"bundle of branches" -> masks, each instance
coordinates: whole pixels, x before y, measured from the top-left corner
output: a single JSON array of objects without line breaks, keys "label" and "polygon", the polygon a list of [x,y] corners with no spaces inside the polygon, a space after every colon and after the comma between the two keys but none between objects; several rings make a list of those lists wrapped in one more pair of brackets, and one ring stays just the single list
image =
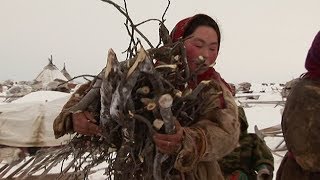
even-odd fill
[{"label": "bundle of branches", "polygon": [[[115,53],[110,49],[108,55],[106,68],[100,73],[92,88],[77,105],[72,107],[70,111],[75,112],[89,109],[93,111],[99,110],[100,118],[100,126],[103,131],[101,138],[96,139],[100,143],[92,143],[99,146],[105,153],[105,160],[109,162],[106,172],[110,178],[119,179],[169,179],[173,170],[173,166],[175,158],[159,153],[154,146],[152,139],[152,135],[157,131],[161,133],[175,133],[174,120],[177,119],[182,125],[187,126],[194,120],[200,108],[203,101],[196,96],[201,92],[208,82],[201,82],[193,91],[185,87],[190,80],[195,74],[189,73],[185,55],[185,50],[183,46],[183,40],[169,46],[164,46],[146,51],[142,46],[134,58],[121,62],[118,61]],[[202,63],[200,67],[206,66]],[[92,167],[91,164],[85,167]],[[82,158],[80,156],[73,158]],[[83,169],[79,167],[75,169]]]}]

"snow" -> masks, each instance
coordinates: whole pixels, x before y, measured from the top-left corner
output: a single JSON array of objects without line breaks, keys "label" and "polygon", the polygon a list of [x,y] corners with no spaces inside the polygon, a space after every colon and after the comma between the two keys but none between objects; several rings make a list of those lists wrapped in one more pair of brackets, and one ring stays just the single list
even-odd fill
[{"label": "snow", "polygon": [[49,102],[58,99],[63,98],[71,95],[69,94],[71,93],[67,93],[55,91],[37,91],[28,94],[12,102],[13,103],[18,103],[35,102]]},{"label": "snow", "polygon": [[[248,120],[249,126],[248,131],[254,133],[254,126],[257,125],[259,129],[261,129],[272,126],[277,125],[281,123],[281,113],[284,106],[272,104],[250,104],[250,106],[244,108]],[[31,102],[35,101],[38,102],[43,101],[41,102],[52,101],[64,97],[71,95],[67,93],[56,92],[52,91],[37,91],[39,92],[34,92],[27,95],[15,101],[14,103],[18,103]],[[267,101],[282,100],[279,89],[273,88],[265,86],[260,86],[254,85],[254,93],[259,93],[259,98],[257,101]],[[104,172],[103,167],[107,164],[103,164],[96,167],[101,170],[89,176],[89,179],[104,179]],[[265,140],[267,144],[271,149],[275,147],[282,139],[277,137],[266,137]],[[274,180],[276,175],[276,172],[281,162],[281,157],[274,155],[275,163]],[[264,93],[260,93],[261,88],[266,92]],[[55,172],[59,172],[60,168],[56,168]],[[279,153],[283,155],[285,152]]]}]

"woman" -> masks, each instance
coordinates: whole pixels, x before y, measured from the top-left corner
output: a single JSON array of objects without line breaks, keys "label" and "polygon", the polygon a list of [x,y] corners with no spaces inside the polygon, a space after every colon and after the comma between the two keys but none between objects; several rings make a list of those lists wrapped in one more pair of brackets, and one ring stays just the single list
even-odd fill
[{"label": "woman", "polygon": [[[209,16],[203,14],[199,14],[192,17],[184,19],[177,24],[171,34],[172,41],[184,40],[189,67],[191,72],[199,72],[188,84],[188,88],[194,88],[203,80],[208,80],[209,84],[206,90],[199,94],[199,98],[203,99],[204,103],[203,109],[201,109],[197,119],[195,119],[195,123],[188,127],[182,127],[177,121],[176,128],[176,133],[171,135],[156,133],[153,138],[158,149],[163,153],[177,155],[174,166],[178,173],[179,178],[186,179],[212,180],[223,179],[221,171],[218,164],[218,160],[233,150],[236,146],[238,142],[240,131],[237,108],[236,104],[231,93],[228,85],[212,67],[208,68],[211,65],[215,64],[219,50],[221,37],[219,28],[216,22]],[[93,124],[94,120],[90,113],[74,113],[72,117],[73,130],[79,133],[89,135],[98,134],[100,131],[97,125]],[[198,64],[199,59],[203,59],[207,68],[198,68]]]},{"label": "woman", "polygon": [[[200,98],[204,99],[206,104],[201,112],[195,123],[189,127],[180,127],[175,135],[156,134],[154,140],[157,146],[162,152],[171,154],[176,153],[178,147],[180,147],[175,164],[175,168],[180,171],[182,176],[186,179],[199,179],[203,180],[216,179],[223,179],[217,160],[221,158],[232,151],[237,146],[240,131],[237,113],[237,108],[228,85],[213,68],[200,70],[198,75],[189,83],[189,87],[194,88],[197,84],[203,80],[211,80],[211,84],[210,88],[207,92],[200,94]],[[177,42],[180,38],[185,39],[184,44],[186,49],[189,68],[192,73],[198,68],[198,59],[202,56],[208,66],[215,64],[218,54],[220,45],[221,37],[219,28],[216,22],[209,16],[202,14],[198,14],[193,17],[187,18],[181,21],[176,25],[171,34],[173,42]],[[218,96],[214,95],[217,90],[222,93]]]},{"label": "woman", "polygon": [[277,173],[277,180],[316,180],[320,179],[320,140],[319,136],[320,122],[320,49],[320,32],[318,32],[310,48],[306,59],[305,66],[308,72],[300,78],[292,89],[287,99],[282,119],[282,128],[284,137],[288,150],[288,152],[282,161]]}]

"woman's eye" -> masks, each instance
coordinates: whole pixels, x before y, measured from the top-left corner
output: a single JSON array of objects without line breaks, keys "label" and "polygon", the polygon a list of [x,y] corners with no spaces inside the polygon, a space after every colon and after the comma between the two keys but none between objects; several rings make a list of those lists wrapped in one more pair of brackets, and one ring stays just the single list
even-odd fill
[{"label": "woman's eye", "polygon": [[217,50],[217,46],[210,46],[208,47],[210,51],[216,51]]},{"label": "woman's eye", "polygon": [[194,44],[195,47],[201,48],[203,46],[200,44]]}]

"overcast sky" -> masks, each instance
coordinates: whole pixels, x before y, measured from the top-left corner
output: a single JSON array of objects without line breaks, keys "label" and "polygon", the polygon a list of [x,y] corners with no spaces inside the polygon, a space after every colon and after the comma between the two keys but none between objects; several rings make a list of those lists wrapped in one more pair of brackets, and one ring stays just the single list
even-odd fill
[{"label": "overcast sky", "polygon": [[[21,80],[33,80],[48,62],[48,58],[53,54],[53,63],[62,70],[64,62],[71,76],[86,74],[96,75],[105,65],[105,60],[108,49],[113,48],[117,54],[119,59],[125,59],[125,54],[121,54],[128,46],[129,38],[124,25],[125,19],[123,15],[110,4],[97,0],[0,0],[0,81],[8,79]],[[285,82],[297,77],[305,71],[304,63],[307,52],[315,35],[320,29],[320,0],[244,0],[240,1],[218,0],[171,0],[171,5],[165,17],[167,26],[170,31],[180,19],[199,13],[205,13],[216,19],[221,28],[222,38],[220,53],[217,60],[216,68],[227,81],[235,83],[246,81],[253,82]],[[127,4],[130,15],[135,23],[152,18],[160,19],[167,5],[168,0],[128,0]],[[156,45],[158,42],[158,25],[155,21],[138,28]],[[114,0],[118,4],[123,6],[123,0]]]}]

